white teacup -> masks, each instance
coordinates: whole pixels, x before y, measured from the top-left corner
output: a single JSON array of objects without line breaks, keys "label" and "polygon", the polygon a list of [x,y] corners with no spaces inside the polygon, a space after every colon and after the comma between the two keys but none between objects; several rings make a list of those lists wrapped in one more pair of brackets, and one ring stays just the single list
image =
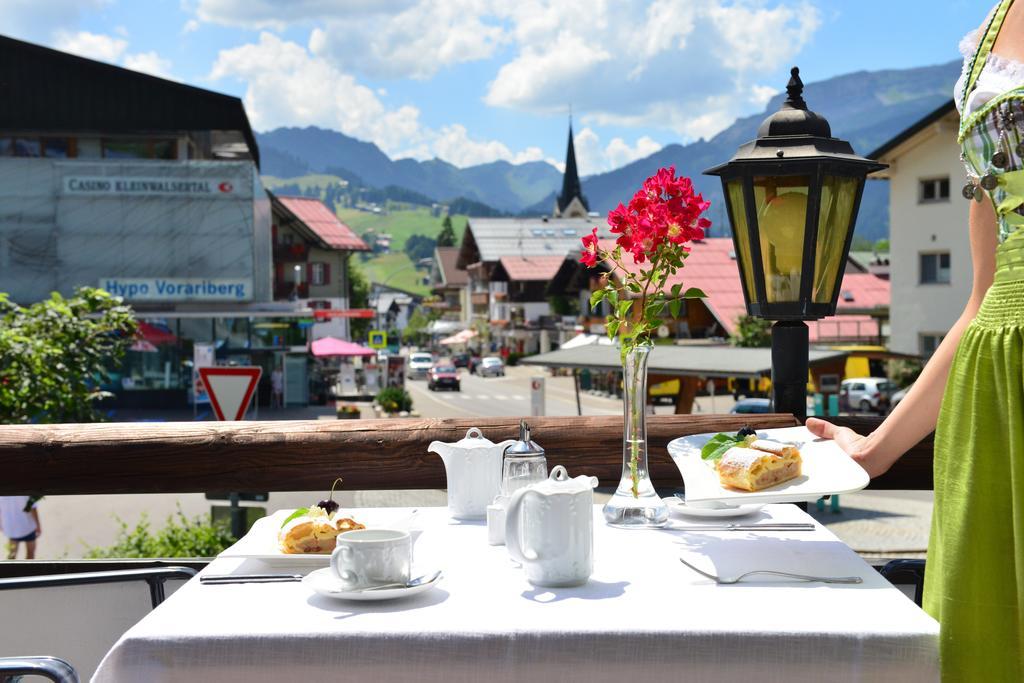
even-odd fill
[{"label": "white teacup", "polygon": [[354,590],[392,583],[404,583],[409,580],[412,554],[412,542],[410,534],[406,531],[381,529],[362,529],[343,533],[337,537],[336,547],[331,556],[330,567],[345,590]]}]

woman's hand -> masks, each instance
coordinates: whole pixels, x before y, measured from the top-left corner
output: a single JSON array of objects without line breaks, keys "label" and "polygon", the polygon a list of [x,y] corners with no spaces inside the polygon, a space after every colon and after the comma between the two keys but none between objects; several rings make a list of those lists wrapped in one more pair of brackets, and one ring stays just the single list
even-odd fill
[{"label": "woman's hand", "polygon": [[887,457],[879,452],[874,446],[872,436],[863,436],[846,427],[840,427],[826,421],[816,418],[808,418],[805,425],[811,433],[820,438],[835,440],[838,446],[845,452],[874,478],[883,474],[890,468],[896,458]]}]

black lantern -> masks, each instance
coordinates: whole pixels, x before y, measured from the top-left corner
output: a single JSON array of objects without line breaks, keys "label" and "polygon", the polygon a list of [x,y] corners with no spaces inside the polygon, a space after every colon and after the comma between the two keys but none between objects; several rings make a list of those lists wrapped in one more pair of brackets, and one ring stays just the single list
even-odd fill
[{"label": "black lantern", "polygon": [[729,162],[704,172],[721,177],[748,314],[778,322],[773,327],[773,386],[776,410],[805,417],[808,344],[806,321],[834,315],[866,176],[887,166],[856,155],[848,142],[832,137],[827,119],[807,109],[798,68],[793,67],[783,107],[760,125],[757,139],[741,146]]}]

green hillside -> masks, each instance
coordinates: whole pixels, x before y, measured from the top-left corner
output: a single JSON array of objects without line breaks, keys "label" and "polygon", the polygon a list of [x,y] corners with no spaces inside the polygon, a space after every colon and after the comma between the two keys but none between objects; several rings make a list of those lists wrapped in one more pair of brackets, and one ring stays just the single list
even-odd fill
[{"label": "green hillside", "polygon": [[[430,289],[423,281],[429,274],[428,270],[417,269],[403,250],[407,239],[414,235],[422,235],[433,238],[440,232],[443,218],[431,216],[429,209],[419,208],[399,210],[391,209],[388,213],[377,214],[353,209],[339,208],[336,215],[360,237],[371,230],[378,234],[390,234],[392,239],[390,253],[375,255],[364,261],[360,257],[353,261],[366,275],[371,282],[377,282],[419,294],[429,294]],[[452,216],[452,223],[456,235],[460,240],[468,220],[466,216]]]}]

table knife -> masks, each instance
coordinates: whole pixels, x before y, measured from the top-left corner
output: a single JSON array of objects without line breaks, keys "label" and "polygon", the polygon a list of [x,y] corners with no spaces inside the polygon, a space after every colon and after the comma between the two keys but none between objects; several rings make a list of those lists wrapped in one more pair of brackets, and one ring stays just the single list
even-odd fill
[{"label": "table knife", "polygon": [[673,525],[666,528],[672,530],[693,531],[813,531],[818,527],[811,523],[763,523],[741,524],[734,523],[730,524],[706,525],[695,525],[685,526]]},{"label": "table knife", "polygon": [[226,584],[249,583],[270,583],[293,582],[301,581],[303,576],[299,574],[243,574],[229,575],[205,575],[200,577],[200,582],[206,584]]}]

